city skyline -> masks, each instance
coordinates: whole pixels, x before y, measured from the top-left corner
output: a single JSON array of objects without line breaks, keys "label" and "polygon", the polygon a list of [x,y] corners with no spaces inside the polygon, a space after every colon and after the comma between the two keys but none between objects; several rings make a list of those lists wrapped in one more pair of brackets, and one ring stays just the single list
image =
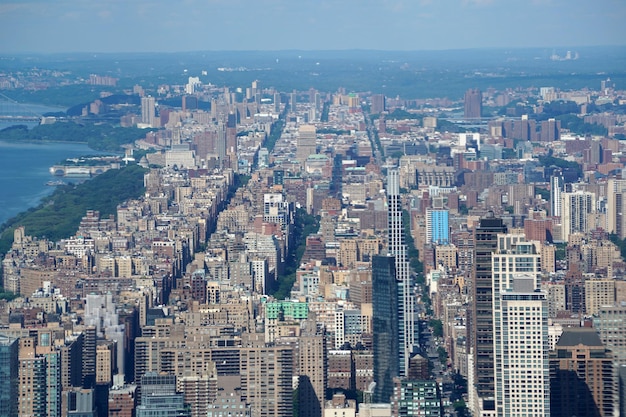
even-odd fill
[{"label": "city skyline", "polygon": [[[558,415],[626,416],[623,334],[626,328],[626,245],[622,195],[626,190],[626,50],[625,46],[556,50],[478,50],[435,52],[322,51],[126,54],[1,55],[5,70],[0,77],[9,128],[0,131],[0,144],[83,143],[106,154],[28,165],[5,151],[10,169],[3,188],[28,187],[12,173],[41,168],[56,180],[40,184],[58,189],[0,227],[0,376],[7,381],[0,389],[0,408],[12,416],[109,417],[270,417],[386,417],[433,416],[518,417]],[[21,115],[7,111],[31,100],[36,103],[62,102],[67,111]]]},{"label": "city skyline", "polygon": [[[594,3],[558,0],[535,0],[531,2],[494,0],[399,1],[377,0],[360,1],[346,0],[339,2],[318,1],[288,2],[284,0],[265,0],[256,2],[215,0],[207,1],[188,0],[183,2],[145,1],[126,2],[112,1],[94,3],[74,0],[51,3],[38,0],[0,1],[0,37],[3,41],[0,53],[33,52],[155,52],[229,50],[334,50],[357,49],[394,50],[436,50],[486,48],[564,47],[606,45],[624,45],[626,30],[618,19],[626,14],[626,3],[614,0],[601,0]],[[572,30],[580,27],[593,28],[588,30]]]}]

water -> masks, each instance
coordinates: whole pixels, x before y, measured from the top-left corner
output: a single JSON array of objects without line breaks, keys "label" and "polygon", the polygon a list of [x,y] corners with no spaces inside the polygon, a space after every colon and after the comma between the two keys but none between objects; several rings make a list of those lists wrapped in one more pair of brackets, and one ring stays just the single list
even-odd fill
[{"label": "water", "polygon": [[29,143],[13,143],[0,140],[0,225],[10,218],[30,208],[38,205],[42,198],[52,193],[55,187],[46,185],[47,181],[63,179],[51,175],[49,171],[50,166],[57,164],[67,158],[89,155],[103,154],[90,149],[86,144],[52,143],[35,144]]},{"label": "water", "polygon": [[[0,225],[12,217],[40,203],[42,198],[52,193],[56,187],[45,185],[49,181],[54,181],[62,178],[52,176],[49,172],[50,167],[68,158],[89,155],[102,154],[92,150],[84,144],[48,143],[37,144],[33,143],[18,143],[2,141],[2,135],[0,132]],[[66,110],[63,108],[35,104],[21,104],[17,105],[3,100],[0,104],[0,115],[7,116],[41,114]],[[22,124],[32,128],[38,122],[28,122],[4,120],[0,120],[0,130],[18,124]],[[73,183],[80,180],[72,179]]]}]

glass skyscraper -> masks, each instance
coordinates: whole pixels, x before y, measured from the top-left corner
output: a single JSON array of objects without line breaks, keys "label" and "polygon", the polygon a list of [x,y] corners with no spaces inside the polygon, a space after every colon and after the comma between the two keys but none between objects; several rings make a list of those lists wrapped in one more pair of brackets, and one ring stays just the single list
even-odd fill
[{"label": "glass skyscraper", "polygon": [[18,372],[19,368],[18,351],[18,340],[4,335],[0,334],[0,380],[3,383],[0,383],[0,416],[7,416],[12,417],[17,415],[18,410],[17,406],[18,390]]},{"label": "glass skyscraper", "polygon": [[391,256],[373,256],[372,262],[373,345],[374,377],[376,384],[374,395],[374,402],[385,403],[389,402],[393,394],[393,379],[399,375],[399,368],[398,353],[400,349],[399,342],[398,287],[396,281],[395,257]]}]

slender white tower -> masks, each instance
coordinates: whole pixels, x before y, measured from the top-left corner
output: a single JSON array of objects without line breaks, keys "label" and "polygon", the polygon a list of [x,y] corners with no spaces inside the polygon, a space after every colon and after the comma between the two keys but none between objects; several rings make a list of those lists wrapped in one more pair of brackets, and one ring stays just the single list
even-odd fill
[{"label": "slender white tower", "polygon": [[410,356],[414,352],[415,342],[415,299],[412,285],[402,220],[402,209],[399,182],[399,173],[397,169],[388,170],[387,183],[388,223],[388,253],[395,257],[396,269],[396,279],[398,287],[399,342],[399,368],[401,376],[407,375]]}]

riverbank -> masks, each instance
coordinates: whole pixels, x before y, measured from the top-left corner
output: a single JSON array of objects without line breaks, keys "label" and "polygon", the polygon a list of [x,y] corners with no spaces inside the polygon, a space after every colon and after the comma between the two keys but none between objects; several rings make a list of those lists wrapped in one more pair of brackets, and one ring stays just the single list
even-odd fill
[{"label": "riverbank", "polygon": [[136,165],[132,165],[116,170],[110,170],[89,181],[76,185],[65,185],[54,189],[52,194],[44,198],[37,207],[21,212],[9,219],[0,226],[0,254],[4,254],[10,247],[13,237],[13,231],[16,226],[24,226],[27,235],[47,238],[54,241],[71,236],[75,233],[82,218],[88,210],[98,210],[103,217],[116,213],[117,205],[126,200],[139,197],[143,192],[143,176],[146,170]]},{"label": "riverbank", "polygon": [[3,191],[0,200],[0,226],[10,218],[39,204],[42,199],[53,192],[55,188],[45,185],[49,181],[59,180],[54,176],[49,171],[50,167],[68,158],[76,158],[87,155],[106,155],[110,153],[96,151],[90,148],[86,144],[53,142],[37,143],[11,142],[0,140],[0,154],[2,162],[0,166],[0,187]]}]

